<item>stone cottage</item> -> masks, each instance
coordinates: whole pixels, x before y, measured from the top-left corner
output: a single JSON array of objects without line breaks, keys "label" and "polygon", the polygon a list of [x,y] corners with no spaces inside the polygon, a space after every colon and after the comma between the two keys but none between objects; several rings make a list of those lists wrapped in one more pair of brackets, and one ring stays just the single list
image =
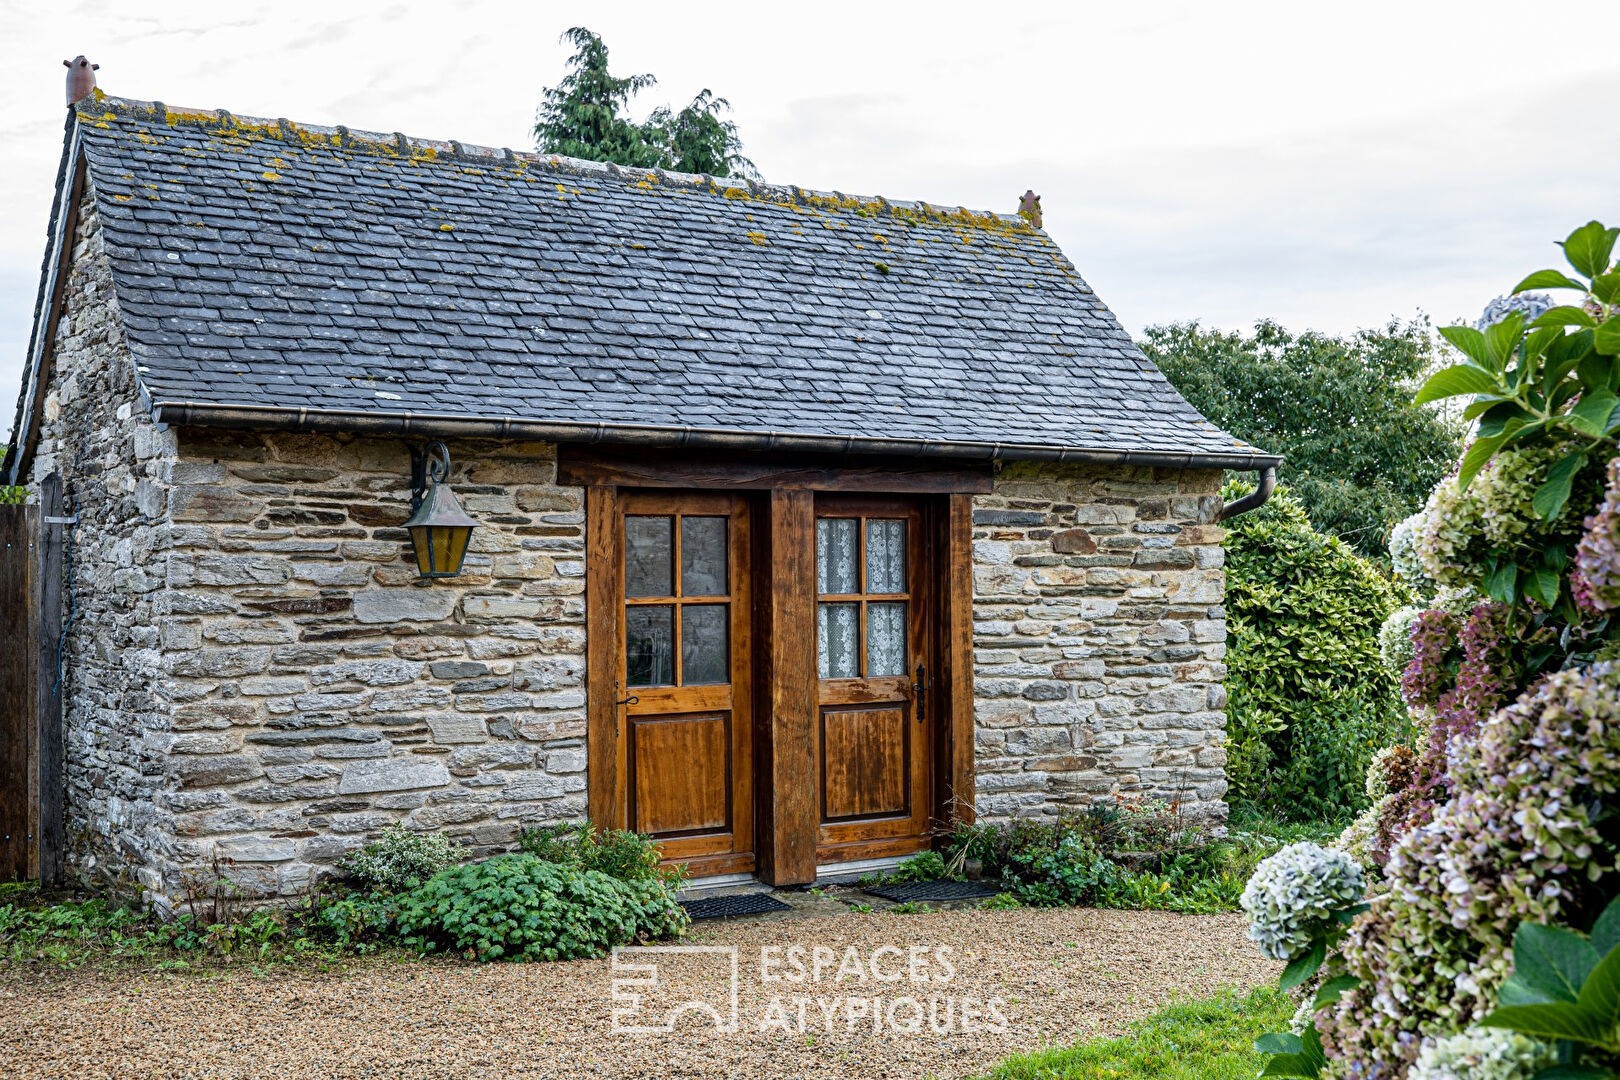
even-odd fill
[{"label": "stone cottage", "polygon": [[[117,99],[94,92],[70,108],[30,353],[5,481],[63,490],[65,562],[61,777],[50,776],[69,872],[128,882],[162,901],[216,861],[256,896],[297,892],[390,822],[443,831],[478,853],[510,848],[526,824],[582,819],[648,831],[697,874],[793,883],[921,850],[952,816],[1049,815],[1112,796],[1165,798],[1206,819],[1224,815],[1222,469],[1270,471],[1279,461],[1212,427],[1153,368],[1029,211],[1024,217],[695,176]],[[406,520],[456,504],[476,526],[444,526],[435,563]]]}]

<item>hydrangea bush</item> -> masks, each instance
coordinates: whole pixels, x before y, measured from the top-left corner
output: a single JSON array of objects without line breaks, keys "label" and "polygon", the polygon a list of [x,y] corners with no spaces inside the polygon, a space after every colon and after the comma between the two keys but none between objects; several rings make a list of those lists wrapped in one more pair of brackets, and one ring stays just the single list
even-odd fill
[{"label": "hydrangea bush", "polygon": [[1395,610],[1385,621],[1379,631],[1379,650],[1386,669],[1395,677],[1400,678],[1415,657],[1411,631],[1425,609],[1417,605],[1406,605]]},{"label": "hydrangea bush", "polygon": [[1601,910],[1594,884],[1609,886],[1617,850],[1592,821],[1595,807],[1620,794],[1620,665],[1602,664],[1552,675],[1522,700],[1495,714],[1476,739],[1460,743],[1452,761],[1453,793],[1428,822],[1397,838],[1383,871],[1385,890],[1351,927],[1341,951],[1346,970],[1362,982],[1318,1019],[1324,1045],[1360,1068],[1344,1075],[1388,1076],[1415,1058],[1422,1038],[1448,1035],[1481,1018],[1496,1004],[1495,992],[1510,970],[1511,937],[1521,921],[1562,922]]},{"label": "hydrangea bush", "polygon": [[1620,458],[1608,466],[1607,483],[1602,502],[1594,514],[1585,519],[1585,532],[1577,546],[1573,587],[1578,590],[1577,601],[1584,611],[1596,615],[1611,612],[1620,607]]},{"label": "hydrangea bush", "polygon": [[1269,956],[1288,961],[1309,947],[1330,923],[1334,914],[1361,901],[1366,883],[1358,864],[1343,852],[1324,848],[1307,841],[1285,847],[1259,864],[1241,896],[1241,906],[1250,918],[1249,936]]},{"label": "hydrangea bush", "polygon": [[1332,1076],[1360,1080],[1512,1080],[1533,1077],[1556,1059],[1597,1070],[1620,1069],[1608,1043],[1575,1053],[1566,1039],[1554,1047],[1485,1027],[1514,968],[1514,935],[1523,924],[1587,928],[1620,892],[1620,624],[1610,613],[1620,608],[1620,272],[1611,259],[1619,232],[1594,222],[1572,233],[1562,246],[1579,279],[1551,269],[1527,277],[1522,289],[1578,289],[1580,301],[1560,307],[1508,305],[1486,325],[1442,330],[1464,359],[1430,377],[1419,402],[1462,396],[1475,435],[1452,474],[1436,486],[1425,507],[1390,537],[1396,573],[1437,587],[1425,610],[1390,617],[1379,645],[1385,658],[1402,662],[1401,692],[1418,732],[1409,744],[1376,757],[1366,782],[1372,805],[1339,839],[1340,856],[1372,882],[1368,905],[1342,931],[1322,927],[1320,889],[1349,887],[1340,866],[1311,855],[1259,871],[1244,898],[1255,940],[1276,957],[1311,941],[1318,987],[1304,1034],[1266,1036],[1271,1075]]},{"label": "hydrangea bush", "polygon": [[1512,1032],[1495,1029],[1470,1028],[1458,1034],[1426,1042],[1421,1048],[1416,1062],[1408,1075],[1409,1080],[1529,1080],[1543,1068],[1553,1064],[1556,1058],[1549,1045]]}]

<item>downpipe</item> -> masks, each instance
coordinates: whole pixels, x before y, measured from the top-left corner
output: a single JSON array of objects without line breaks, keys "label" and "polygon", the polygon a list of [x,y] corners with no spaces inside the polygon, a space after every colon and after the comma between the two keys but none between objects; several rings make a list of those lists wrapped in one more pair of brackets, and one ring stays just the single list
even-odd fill
[{"label": "downpipe", "polygon": [[1223,522],[1264,505],[1270,498],[1274,492],[1276,484],[1276,466],[1268,466],[1259,470],[1259,483],[1255,491],[1223,505],[1217,517],[1217,522]]}]

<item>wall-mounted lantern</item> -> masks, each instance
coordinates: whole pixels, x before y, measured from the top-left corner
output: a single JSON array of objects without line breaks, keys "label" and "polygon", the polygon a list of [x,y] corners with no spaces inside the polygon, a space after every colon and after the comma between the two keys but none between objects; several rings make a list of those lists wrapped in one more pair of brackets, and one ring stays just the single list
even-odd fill
[{"label": "wall-mounted lantern", "polygon": [[471,532],[479,524],[465,512],[447,482],[451,469],[449,453],[443,442],[434,442],[426,447],[412,449],[412,513],[404,526],[409,532],[421,577],[429,578],[448,577],[459,574],[469,543]]}]

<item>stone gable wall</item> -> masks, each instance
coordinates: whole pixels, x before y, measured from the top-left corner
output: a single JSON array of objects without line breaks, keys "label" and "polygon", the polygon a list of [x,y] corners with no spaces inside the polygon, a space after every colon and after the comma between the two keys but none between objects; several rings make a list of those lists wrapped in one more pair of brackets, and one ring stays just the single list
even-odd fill
[{"label": "stone gable wall", "polygon": [[171,705],[154,676],[161,658],[160,615],[152,570],[162,559],[165,480],[176,450],[172,434],[158,431],[140,402],[102,241],[93,190],[87,187],[77,223],[64,290],[65,308],[53,340],[53,365],[40,419],[40,433],[28,480],[33,487],[54,471],[63,474],[65,505],[80,518],[67,537],[65,569],[70,576],[71,613],[64,616],[63,679],[67,843],[71,867],[87,876],[113,880],[125,888],[161,891],[165,867],[172,866],[173,842],[162,804]]},{"label": "stone gable wall", "polygon": [[1000,469],[993,494],[976,497],[974,516],[974,617],[978,811],[981,817],[1052,816],[1109,797],[1153,797],[1176,803],[1192,818],[1224,821],[1225,624],[1222,530],[1213,524],[1220,505],[1220,472],[1018,463]]}]

